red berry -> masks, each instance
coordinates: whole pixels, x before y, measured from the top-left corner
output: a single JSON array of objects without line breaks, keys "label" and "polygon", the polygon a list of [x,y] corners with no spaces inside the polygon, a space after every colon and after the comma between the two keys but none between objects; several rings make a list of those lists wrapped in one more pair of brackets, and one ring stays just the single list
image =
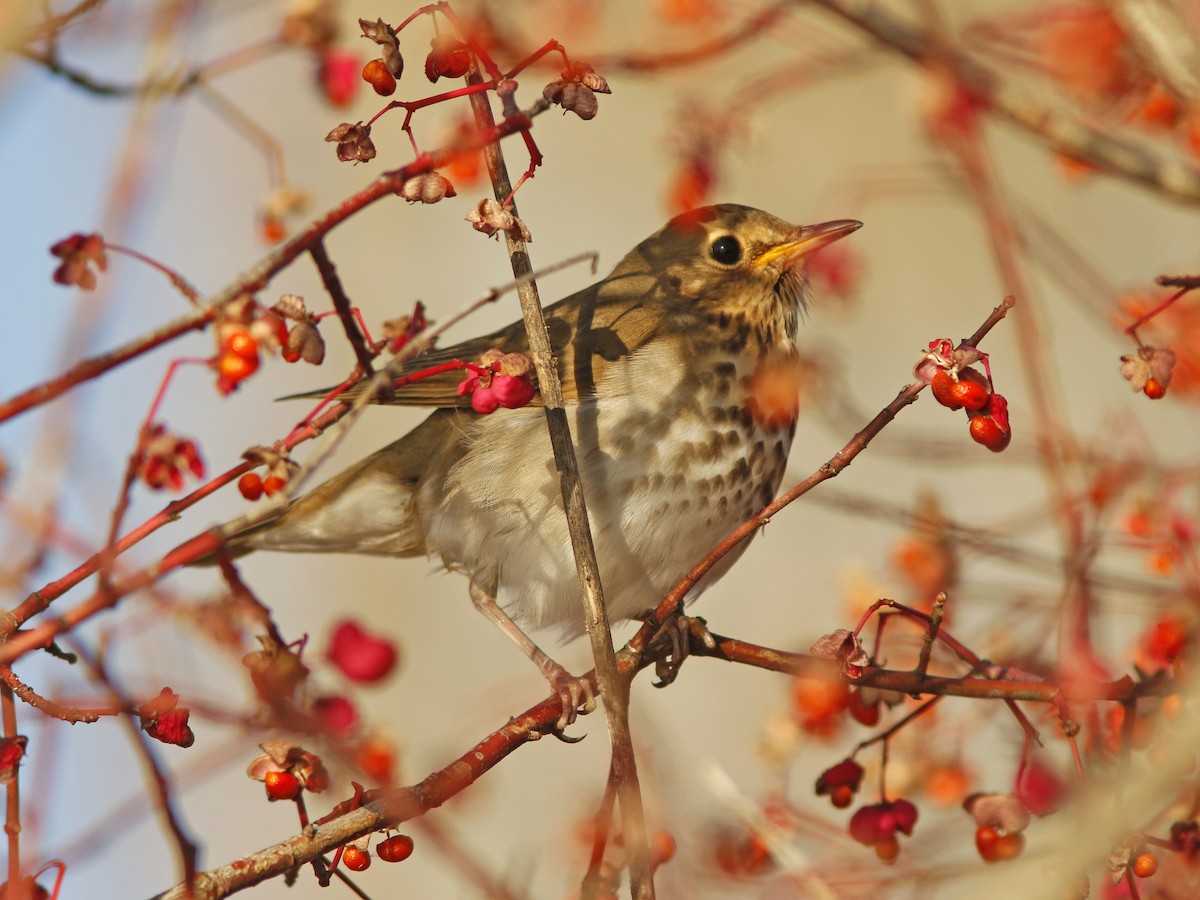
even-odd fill
[{"label": "red berry", "polygon": [[362,76],[365,81],[371,84],[376,93],[381,96],[389,96],[393,94],[397,86],[396,79],[387,68],[382,59],[376,58],[367,62],[362,71]]},{"label": "red berry", "polygon": [[995,852],[996,845],[1000,838],[999,832],[991,826],[978,826],[975,836],[975,844],[982,859],[987,862],[993,862],[997,859]]},{"label": "red berry", "polygon": [[301,359],[301,352],[286,346],[281,351],[281,356],[284,361],[288,363],[295,363]]},{"label": "red berry", "polygon": [[1151,853],[1143,852],[1136,857],[1133,863],[1133,871],[1136,876],[1140,878],[1147,878],[1152,876],[1156,873],[1158,866],[1157,858]]},{"label": "red berry", "polygon": [[878,700],[869,704],[863,702],[859,691],[851,691],[848,703],[848,709],[852,717],[861,724],[871,728],[879,722],[881,711],[881,704]]},{"label": "red berry", "polygon": [[285,488],[286,482],[284,479],[278,476],[269,476],[262,481],[264,493],[268,496],[272,496]]},{"label": "red berry", "polygon": [[371,865],[371,857],[370,853],[353,845],[345,847],[342,858],[344,865],[351,870],[360,872],[365,870]]},{"label": "red berry", "polygon": [[297,777],[286,771],[269,771],[264,777],[264,781],[268,798],[273,801],[282,800],[294,800],[299,793],[301,786]]},{"label": "red berry", "polygon": [[951,396],[963,407],[969,410],[980,410],[987,404],[988,392],[986,385],[966,378],[961,378],[958,382],[954,384],[951,390]]},{"label": "red berry", "polygon": [[248,500],[253,501],[257,500],[263,495],[263,481],[260,475],[255,472],[249,472],[240,477],[238,484],[238,488],[243,497]]},{"label": "red berry", "polygon": [[953,390],[957,383],[947,370],[941,369],[931,379],[931,389],[935,398],[939,403],[948,408],[954,410],[961,408],[962,403],[953,397]]},{"label": "red berry", "polygon": [[852,788],[847,785],[839,785],[830,792],[830,800],[833,806],[840,809],[846,808],[850,805],[854,798],[854,792]]},{"label": "red berry", "polygon": [[1165,396],[1166,391],[1166,387],[1154,378],[1150,378],[1146,382],[1143,389],[1144,394],[1149,398],[1155,400],[1160,399]]},{"label": "red berry", "polygon": [[1011,432],[1004,431],[991,416],[983,415],[972,417],[969,425],[971,438],[994,452],[1000,452],[1007,447],[1011,439]]},{"label": "red berry", "polygon": [[376,853],[381,860],[391,863],[404,861],[412,854],[414,846],[413,839],[407,835],[394,835],[379,843],[376,849]]}]

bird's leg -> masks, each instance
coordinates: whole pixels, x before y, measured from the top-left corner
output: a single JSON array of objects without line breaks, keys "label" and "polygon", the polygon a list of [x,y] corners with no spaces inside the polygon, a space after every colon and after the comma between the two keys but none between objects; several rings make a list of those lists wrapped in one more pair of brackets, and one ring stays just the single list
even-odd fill
[{"label": "bird's leg", "polygon": [[543,652],[498,605],[493,593],[471,581],[470,596],[475,607],[505,633],[540,670],[560,699],[562,706],[562,711],[556,727],[560,732],[573,723],[579,710],[585,714],[594,711],[596,704],[590,681],[586,678],[573,676],[562,666]]},{"label": "bird's leg", "polygon": [[[655,671],[659,681],[655,683],[655,687],[665,687],[674,681],[683,662],[690,653],[690,644],[693,639],[698,641],[710,650],[716,649],[716,642],[709,630],[705,619],[686,615],[680,610],[676,610],[663,624],[651,641],[651,645],[669,641],[671,649],[670,654],[659,659],[656,663]],[[653,614],[653,610],[649,610],[644,618],[648,618]]]}]

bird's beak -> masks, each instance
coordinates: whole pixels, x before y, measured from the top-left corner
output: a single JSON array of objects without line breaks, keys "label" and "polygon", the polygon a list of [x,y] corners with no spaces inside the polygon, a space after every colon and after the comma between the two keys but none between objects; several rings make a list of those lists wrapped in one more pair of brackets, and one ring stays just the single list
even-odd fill
[{"label": "bird's beak", "polygon": [[835,220],[815,225],[801,226],[796,229],[792,239],[768,248],[755,258],[755,263],[761,265],[769,265],[781,260],[786,266],[829,244],[850,234],[862,227],[862,222],[855,220]]}]

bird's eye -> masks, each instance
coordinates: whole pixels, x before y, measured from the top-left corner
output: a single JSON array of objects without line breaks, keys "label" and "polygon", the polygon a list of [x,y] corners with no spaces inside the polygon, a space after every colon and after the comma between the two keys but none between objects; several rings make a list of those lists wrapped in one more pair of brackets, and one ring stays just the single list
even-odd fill
[{"label": "bird's eye", "polygon": [[742,248],[737,239],[731,235],[726,235],[715,239],[710,248],[710,255],[715,261],[724,265],[732,265],[738,262],[742,255]]}]

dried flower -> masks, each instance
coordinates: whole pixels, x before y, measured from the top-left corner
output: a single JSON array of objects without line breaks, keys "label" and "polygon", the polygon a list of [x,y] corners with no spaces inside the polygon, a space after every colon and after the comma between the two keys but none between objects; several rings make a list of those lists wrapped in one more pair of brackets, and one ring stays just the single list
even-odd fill
[{"label": "dried flower", "polygon": [[361,18],[359,23],[365,37],[382,47],[381,57],[389,72],[398,80],[402,75],[404,64],[400,51],[398,37],[394,28],[379,18],[373,23]]},{"label": "dried flower", "polygon": [[810,652],[814,655],[838,660],[841,664],[844,672],[848,677],[855,678],[861,676],[863,669],[870,664],[870,657],[861,646],[858,636],[846,629],[839,629],[832,633],[822,636],[810,647]]},{"label": "dried flower", "polygon": [[395,192],[410,203],[422,202],[420,203],[431,204],[438,202],[446,197],[453,197],[458,195],[450,181],[436,172],[431,172],[418,175],[408,179]]},{"label": "dried flower", "polygon": [[1121,375],[1129,381],[1134,392],[1144,391],[1151,380],[1157,382],[1164,391],[1169,386],[1176,361],[1176,354],[1168,348],[1145,345],[1138,348],[1137,354],[1122,356]]},{"label": "dried flower", "polygon": [[185,473],[190,472],[195,478],[203,478],[205,469],[195,441],[179,437],[167,431],[163,424],[155,424],[149,428],[142,438],[135,462],[136,474],[151,488],[157,490],[168,488],[179,491],[185,483]]},{"label": "dried flower", "polygon": [[585,85],[574,82],[551,82],[543,91],[544,98],[549,101],[562,107],[564,112],[571,111],[577,114],[581,119],[588,120],[594,118],[598,110],[598,101],[593,90]]},{"label": "dried flower", "polygon": [[258,745],[265,753],[253,759],[247,768],[247,775],[256,780],[265,781],[269,772],[287,772],[296,777],[305,788],[311,792],[319,793],[328,788],[330,779],[327,771],[319,756],[305,750],[301,745],[281,740],[271,740]]},{"label": "dried flower", "polygon": [[522,220],[494,199],[486,198],[478,203],[466,217],[474,229],[490,237],[502,231],[507,233],[515,240],[531,242],[531,235]]},{"label": "dried flower", "polygon": [[376,151],[370,136],[371,131],[370,126],[360,122],[355,124],[341,123],[327,134],[325,141],[337,143],[337,157],[341,161],[367,162],[375,157]]},{"label": "dried flower", "polygon": [[98,234],[86,234],[76,233],[55,243],[50,249],[51,254],[63,260],[53,274],[54,282],[63,285],[76,285],[85,290],[93,290],[96,285],[96,275],[91,266],[103,271],[107,268],[104,239]]},{"label": "dried flower", "polygon": [[995,828],[1007,833],[1018,833],[1024,831],[1031,819],[1030,812],[1016,795],[1005,793],[976,793],[967,797],[963,803],[963,807],[975,820],[977,826],[985,826]]}]

